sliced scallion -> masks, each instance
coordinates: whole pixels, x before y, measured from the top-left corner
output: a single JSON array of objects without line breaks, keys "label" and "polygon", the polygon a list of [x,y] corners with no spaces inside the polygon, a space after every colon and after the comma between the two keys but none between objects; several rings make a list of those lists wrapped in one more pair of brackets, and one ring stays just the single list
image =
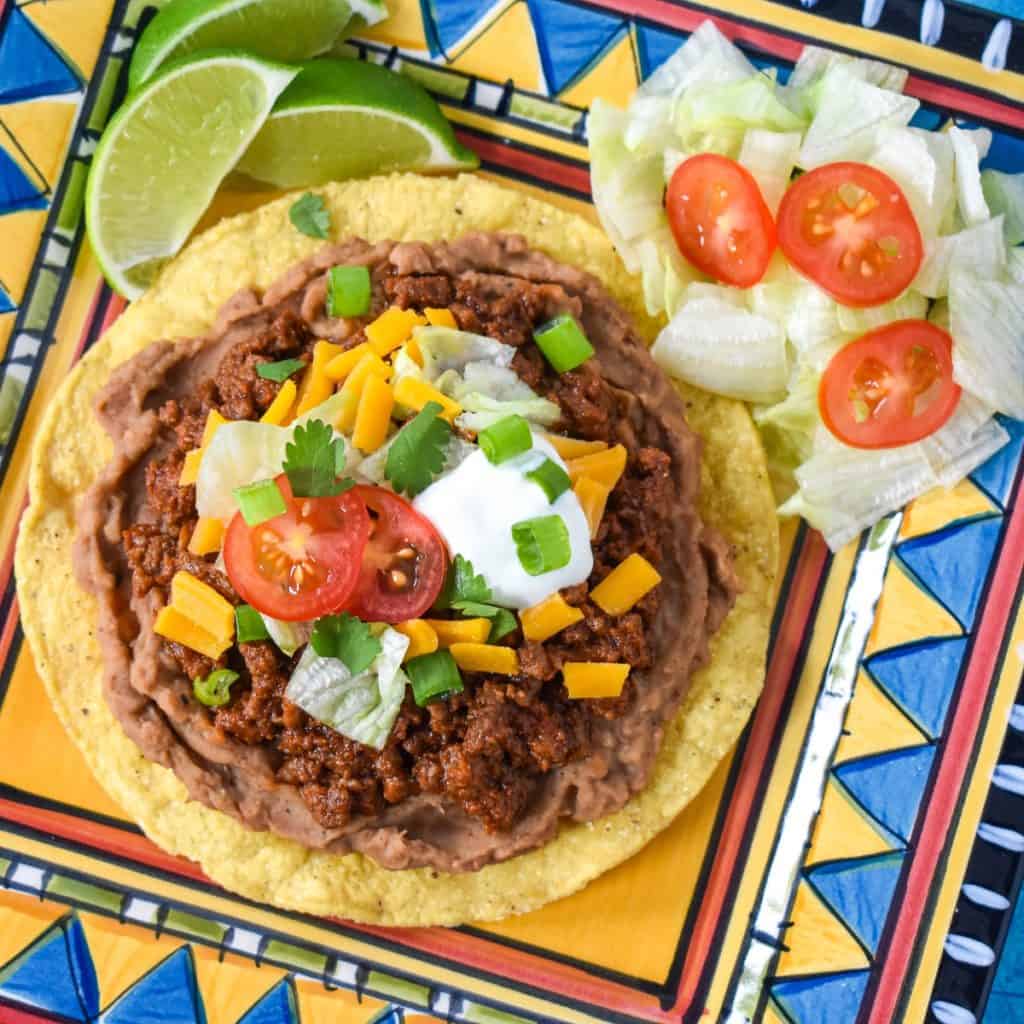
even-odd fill
[{"label": "sliced scallion", "polygon": [[531,449],[533,444],[532,435],[528,422],[521,415],[513,414],[499,420],[481,431],[478,436],[478,443],[490,463],[498,465]]},{"label": "sliced scallion", "polygon": [[556,371],[562,373],[575,369],[594,354],[594,349],[573,317],[568,314],[562,314],[546,323],[533,332],[534,339],[544,356]]},{"label": "sliced scallion", "polygon": [[571,481],[565,470],[551,459],[547,457],[540,465],[524,474],[527,478],[536,483],[544,490],[550,503],[555,502],[559,496],[571,488]]},{"label": "sliced scallion", "polygon": [[219,707],[227,704],[230,698],[230,687],[239,677],[238,673],[229,669],[221,668],[213,670],[207,677],[198,677],[193,680],[193,692],[195,697],[199,702],[208,707]]},{"label": "sliced scallion", "polygon": [[235,608],[236,638],[237,644],[263,641],[269,639],[269,634],[261,614],[248,604],[241,604]]},{"label": "sliced scallion", "polygon": [[511,531],[522,567],[529,575],[536,576],[562,568],[568,564],[571,558],[571,547],[568,528],[560,515],[551,515],[532,518],[513,524]]},{"label": "sliced scallion", "polygon": [[418,706],[425,706],[428,702],[453,693],[463,692],[462,679],[454,659],[450,652],[445,649],[411,659],[404,667],[412,687],[414,699]]},{"label": "sliced scallion", "polygon": [[335,266],[330,269],[327,302],[327,314],[332,317],[351,317],[362,316],[369,312],[371,299],[371,280],[368,268],[364,266]]},{"label": "sliced scallion", "polygon": [[281,383],[293,374],[307,366],[302,359],[293,358],[274,362],[259,364],[256,368],[256,374],[262,378]]},{"label": "sliced scallion", "polygon": [[288,511],[285,500],[275,480],[269,479],[236,488],[232,492],[245,522],[250,526],[255,526]]}]

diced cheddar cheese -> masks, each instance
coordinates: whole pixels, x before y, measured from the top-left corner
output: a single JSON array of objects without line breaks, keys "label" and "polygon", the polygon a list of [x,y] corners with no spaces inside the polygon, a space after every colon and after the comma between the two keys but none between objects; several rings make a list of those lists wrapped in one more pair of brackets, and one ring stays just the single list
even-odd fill
[{"label": "diced cheddar cheese", "polygon": [[609,446],[606,442],[580,440],[553,434],[548,434],[546,438],[562,459],[567,461],[607,450]]},{"label": "diced cheddar cheese", "polygon": [[324,341],[317,341],[314,347],[312,363],[304,373],[299,392],[295,416],[301,416],[330,397],[334,389],[334,382],[325,372],[327,364],[343,352],[342,346]]},{"label": "diced cheddar cheese", "polygon": [[423,311],[428,323],[433,326],[441,326],[456,329],[457,323],[453,314],[450,309],[444,308],[427,308]]},{"label": "diced cheddar cheese", "polygon": [[343,351],[332,359],[325,367],[325,372],[327,376],[336,381],[343,381],[358,364],[365,355],[374,352],[368,342],[363,342],[353,347]]},{"label": "diced cheddar cheese", "polygon": [[207,517],[199,517],[190,539],[187,549],[193,554],[199,556],[207,555],[220,550],[225,532],[223,521],[217,518]]},{"label": "diced cheddar cheese", "polygon": [[234,633],[235,614],[233,605],[211,587],[186,571],[178,571],[173,578],[171,584],[171,605],[183,615],[198,624],[218,640],[226,638],[229,642]]},{"label": "diced cheddar cheese", "polygon": [[606,485],[611,491],[617,484],[625,469],[627,454],[625,447],[620,444],[608,449],[572,459],[567,462],[567,470],[573,483],[584,476]]},{"label": "diced cheddar cheese", "polygon": [[201,462],[205,451],[204,447],[190,450],[186,453],[182,469],[178,482],[179,486],[183,487],[195,484],[197,480]]},{"label": "diced cheddar cheese", "polygon": [[369,350],[360,360],[346,378],[340,392],[343,396],[342,407],[335,424],[339,431],[348,432],[353,428],[357,414],[359,401],[366,382],[371,375],[387,381],[392,369],[375,353]]},{"label": "diced cheddar cheese", "polygon": [[422,350],[417,340],[414,335],[404,344],[403,349],[412,361],[421,367],[425,364]]},{"label": "diced cheddar cheese", "polygon": [[399,404],[417,411],[422,410],[427,403],[432,401],[438,403],[442,408],[440,415],[450,423],[462,412],[462,406],[425,382],[411,377],[404,377],[395,385],[395,400]]},{"label": "diced cheddar cheese", "polygon": [[519,671],[519,659],[516,651],[512,648],[481,643],[470,643],[455,643],[451,645],[450,652],[459,668],[465,671],[494,673],[505,675],[516,675]]},{"label": "diced cheddar cheese", "polygon": [[611,615],[621,615],[628,611],[646,594],[661,582],[661,577],[651,564],[639,554],[634,553],[629,556],[614,569],[595,587],[591,590],[590,597],[602,610]]},{"label": "diced cheddar cheese", "polygon": [[214,409],[211,409],[208,414],[200,444],[200,448],[206,448],[212,440],[218,429],[229,421]]},{"label": "diced cheddar cheese", "polygon": [[616,697],[620,696],[630,670],[629,664],[620,663],[567,662],[563,666],[563,680],[571,699],[587,699]]},{"label": "diced cheddar cheese", "polygon": [[447,648],[456,643],[484,643],[490,635],[491,624],[489,618],[477,618],[457,620],[423,620],[435,631],[440,648]]},{"label": "diced cheddar cheese", "polygon": [[606,485],[583,475],[576,482],[573,489],[579,501],[590,528],[590,538],[595,539],[603,517],[610,490]]},{"label": "diced cheddar cheese", "polygon": [[529,642],[542,642],[583,618],[583,612],[577,608],[570,606],[560,594],[556,593],[540,603],[521,611],[519,616],[524,636]]},{"label": "diced cheddar cheese", "polygon": [[161,609],[154,622],[154,631],[162,637],[181,644],[216,661],[230,645],[231,639],[218,638],[203,628],[171,604]]},{"label": "diced cheddar cheese", "polygon": [[391,307],[365,327],[365,334],[374,351],[382,357],[393,351],[409,338],[415,326],[426,324],[426,320],[414,311],[401,309],[397,307]]},{"label": "diced cheddar cheese", "polygon": [[370,375],[365,382],[357,407],[352,436],[353,445],[362,452],[368,454],[378,449],[386,441],[394,403],[394,394],[390,385],[378,376]]},{"label": "diced cheddar cheese", "polygon": [[261,418],[260,422],[276,426],[285,425],[297,397],[297,387],[294,381],[290,378],[284,381],[273,401]]},{"label": "diced cheddar cheese", "polygon": [[438,635],[428,621],[417,619],[396,624],[394,627],[396,631],[409,638],[410,644],[403,659],[403,663],[421,655],[432,653],[438,649],[439,645]]}]

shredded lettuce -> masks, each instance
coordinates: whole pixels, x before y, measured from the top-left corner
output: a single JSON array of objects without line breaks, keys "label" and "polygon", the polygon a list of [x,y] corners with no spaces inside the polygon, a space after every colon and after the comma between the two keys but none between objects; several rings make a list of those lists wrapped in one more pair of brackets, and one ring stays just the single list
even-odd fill
[{"label": "shredded lettuce", "polygon": [[1024,416],[1024,285],[980,278],[976,273],[958,270],[950,275],[949,301],[951,325],[954,342],[954,376],[961,386],[996,410],[1018,419]]},{"label": "shredded lettuce", "polygon": [[958,209],[964,225],[973,226],[990,219],[991,214],[982,188],[980,162],[987,154],[992,142],[992,133],[987,129],[966,130],[952,125],[947,131],[954,150]]},{"label": "shredded lettuce", "polygon": [[313,622],[288,622],[275,619],[265,614],[260,615],[271,638],[275,644],[286,656],[291,657],[304,644],[308,643],[312,630]]},{"label": "shredded lettuce", "polygon": [[973,272],[982,277],[999,279],[1006,269],[1007,253],[1004,237],[1003,215],[1001,215],[951,235],[944,235],[927,242],[925,248],[925,259],[912,287],[929,298],[939,298],[948,295],[950,274],[958,270]]},{"label": "shredded lettuce", "polygon": [[693,87],[684,92],[675,106],[674,118],[677,129],[684,138],[692,133],[713,132],[724,126],[737,127],[744,130],[753,126],[779,132],[802,131],[806,124],[805,120],[794,113],[779,100],[774,82],[763,74],[756,74],[745,79],[722,84]]},{"label": "shredded lettuce", "polygon": [[773,489],[778,501],[783,501],[790,497],[798,487],[794,475],[797,467],[813,455],[814,439],[820,424],[818,397],[820,374],[808,367],[801,367],[791,383],[788,395],[779,403],[755,408],[753,414],[764,442]]},{"label": "shredded lettuce", "polygon": [[840,328],[845,332],[852,335],[860,335],[889,323],[907,319],[923,319],[927,316],[929,304],[925,296],[911,288],[892,301],[875,307],[856,308],[839,305],[837,314]]},{"label": "shredded lettuce", "polygon": [[316,719],[348,738],[379,750],[385,746],[403,701],[407,679],[400,666],[409,644],[407,637],[388,627],[380,634],[381,652],[366,670],[354,676],[341,659],[318,656],[311,645],[307,646],[285,690],[286,697]]},{"label": "shredded lettuce", "polygon": [[423,356],[422,376],[429,382],[433,382],[450,371],[462,372],[469,363],[487,362],[497,366],[509,367],[516,350],[511,346],[486,336],[442,326],[423,326],[415,328],[414,336]]},{"label": "shredded lettuce", "polygon": [[759,127],[751,127],[745,134],[738,160],[754,177],[770,210],[776,215],[782,197],[790,182],[801,147],[802,134],[798,131],[783,131],[769,130]]},{"label": "shredded lettuce", "polygon": [[806,89],[820,82],[827,72],[838,66],[842,66],[852,75],[880,88],[898,93],[903,91],[909,75],[908,70],[874,60],[855,57],[824,48],[811,45],[804,48],[791,74],[787,84],[792,90]]},{"label": "shredded lettuce", "polygon": [[519,415],[533,423],[543,426],[552,426],[561,417],[561,412],[557,404],[536,395],[528,399],[497,400],[481,392],[473,392],[464,396],[460,401],[465,411],[456,418],[457,425],[466,430],[477,432],[510,415]]},{"label": "shredded lettuce", "polygon": [[1015,246],[1024,242],[1024,174],[1008,174],[992,169],[987,169],[981,173],[981,184],[984,197],[993,216],[1002,215],[1006,245]]}]

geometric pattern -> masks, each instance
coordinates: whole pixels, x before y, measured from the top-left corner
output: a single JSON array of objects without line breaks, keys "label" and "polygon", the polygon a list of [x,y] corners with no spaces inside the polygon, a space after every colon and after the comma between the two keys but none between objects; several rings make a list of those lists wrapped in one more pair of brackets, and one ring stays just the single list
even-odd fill
[{"label": "geometric pattern", "polygon": [[[768,683],[754,721],[737,750],[683,817],[640,856],[561,905],[495,925],[453,931],[366,929],[258,908],[224,895],[189,865],[156,852],[91,780],[73,751],[40,767],[40,751],[65,750],[59,725],[44,706],[21,637],[6,558],[24,489],[24,432],[50,389],[120,310],[82,248],[81,197],[91,152],[118,95],[143,3],[0,2],[0,446],[0,485],[0,885],[0,967],[0,1021],[49,1019],[127,1024],[306,1024],[342,1020],[427,1021],[426,1013],[475,1024],[529,1020],[763,1020],[775,1024],[852,1024],[860,1011],[876,1020],[923,1020],[974,830],[1016,685],[1022,632],[1015,602],[1024,538],[1012,501],[1024,455],[1024,425],[1005,420],[1012,442],[952,492],[930,494],[833,559],[810,530],[791,530]],[[678,0],[389,0],[390,16],[348,49],[407,73],[438,96],[461,138],[481,154],[484,172],[590,216],[585,109],[597,94],[621,105],[709,13],[709,4]],[[905,61],[922,108],[916,123],[935,127],[953,116],[993,127],[992,166],[1024,169],[1024,83],[978,66],[1024,70],[1018,0],[961,3],[722,0],[719,22],[755,63],[785,77],[805,39]],[[991,1003],[1005,1021],[1024,1014],[1012,977],[1001,973]],[[1011,934],[1024,935],[1024,913],[1016,914]],[[791,835],[786,861],[775,842]]]}]

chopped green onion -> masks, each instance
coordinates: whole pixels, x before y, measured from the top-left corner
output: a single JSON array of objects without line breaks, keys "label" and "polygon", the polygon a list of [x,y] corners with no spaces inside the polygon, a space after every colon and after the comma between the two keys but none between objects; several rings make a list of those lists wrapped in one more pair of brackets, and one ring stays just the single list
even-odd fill
[{"label": "chopped green onion", "polygon": [[304,360],[294,358],[269,363],[259,364],[256,368],[257,376],[277,382],[283,382],[293,374],[307,366]]},{"label": "chopped green onion", "polygon": [[269,634],[261,614],[248,604],[241,604],[235,608],[236,638],[237,643],[248,643],[261,641],[269,639]]},{"label": "chopped green onion", "polygon": [[235,488],[232,492],[245,522],[250,526],[256,526],[287,511],[286,502],[275,480],[270,479]]},{"label": "chopped green onion", "polygon": [[513,524],[511,531],[522,567],[529,575],[536,576],[567,566],[571,558],[571,545],[567,527],[561,516],[550,515],[533,518]]},{"label": "chopped green onion", "polygon": [[213,670],[206,678],[198,677],[193,680],[193,692],[195,697],[199,702],[208,707],[221,707],[229,702],[231,685],[239,678],[239,674],[233,670],[221,668]]},{"label": "chopped green onion", "polygon": [[521,415],[513,414],[499,420],[481,431],[478,436],[478,442],[489,462],[496,465],[500,464],[531,449],[533,444],[532,434],[528,423]]},{"label": "chopped green onion", "polygon": [[439,650],[412,659],[404,666],[412,687],[414,699],[417,705],[422,707],[434,699],[463,691],[462,679],[454,659],[449,650]]},{"label": "chopped green onion", "polygon": [[593,355],[595,350],[574,318],[568,314],[562,314],[546,323],[533,332],[534,340],[552,367],[560,373],[574,369]]},{"label": "chopped green onion", "polygon": [[570,478],[563,468],[548,457],[540,465],[526,473],[526,477],[539,485],[545,492],[550,503],[555,502],[559,496],[571,488],[571,482]]},{"label": "chopped green onion", "polygon": [[330,317],[352,317],[361,316],[369,312],[371,299],[371,282],[369,270],[364,266],[335,266],[329,270],[329,285],[327,299],[327,312]]}]

